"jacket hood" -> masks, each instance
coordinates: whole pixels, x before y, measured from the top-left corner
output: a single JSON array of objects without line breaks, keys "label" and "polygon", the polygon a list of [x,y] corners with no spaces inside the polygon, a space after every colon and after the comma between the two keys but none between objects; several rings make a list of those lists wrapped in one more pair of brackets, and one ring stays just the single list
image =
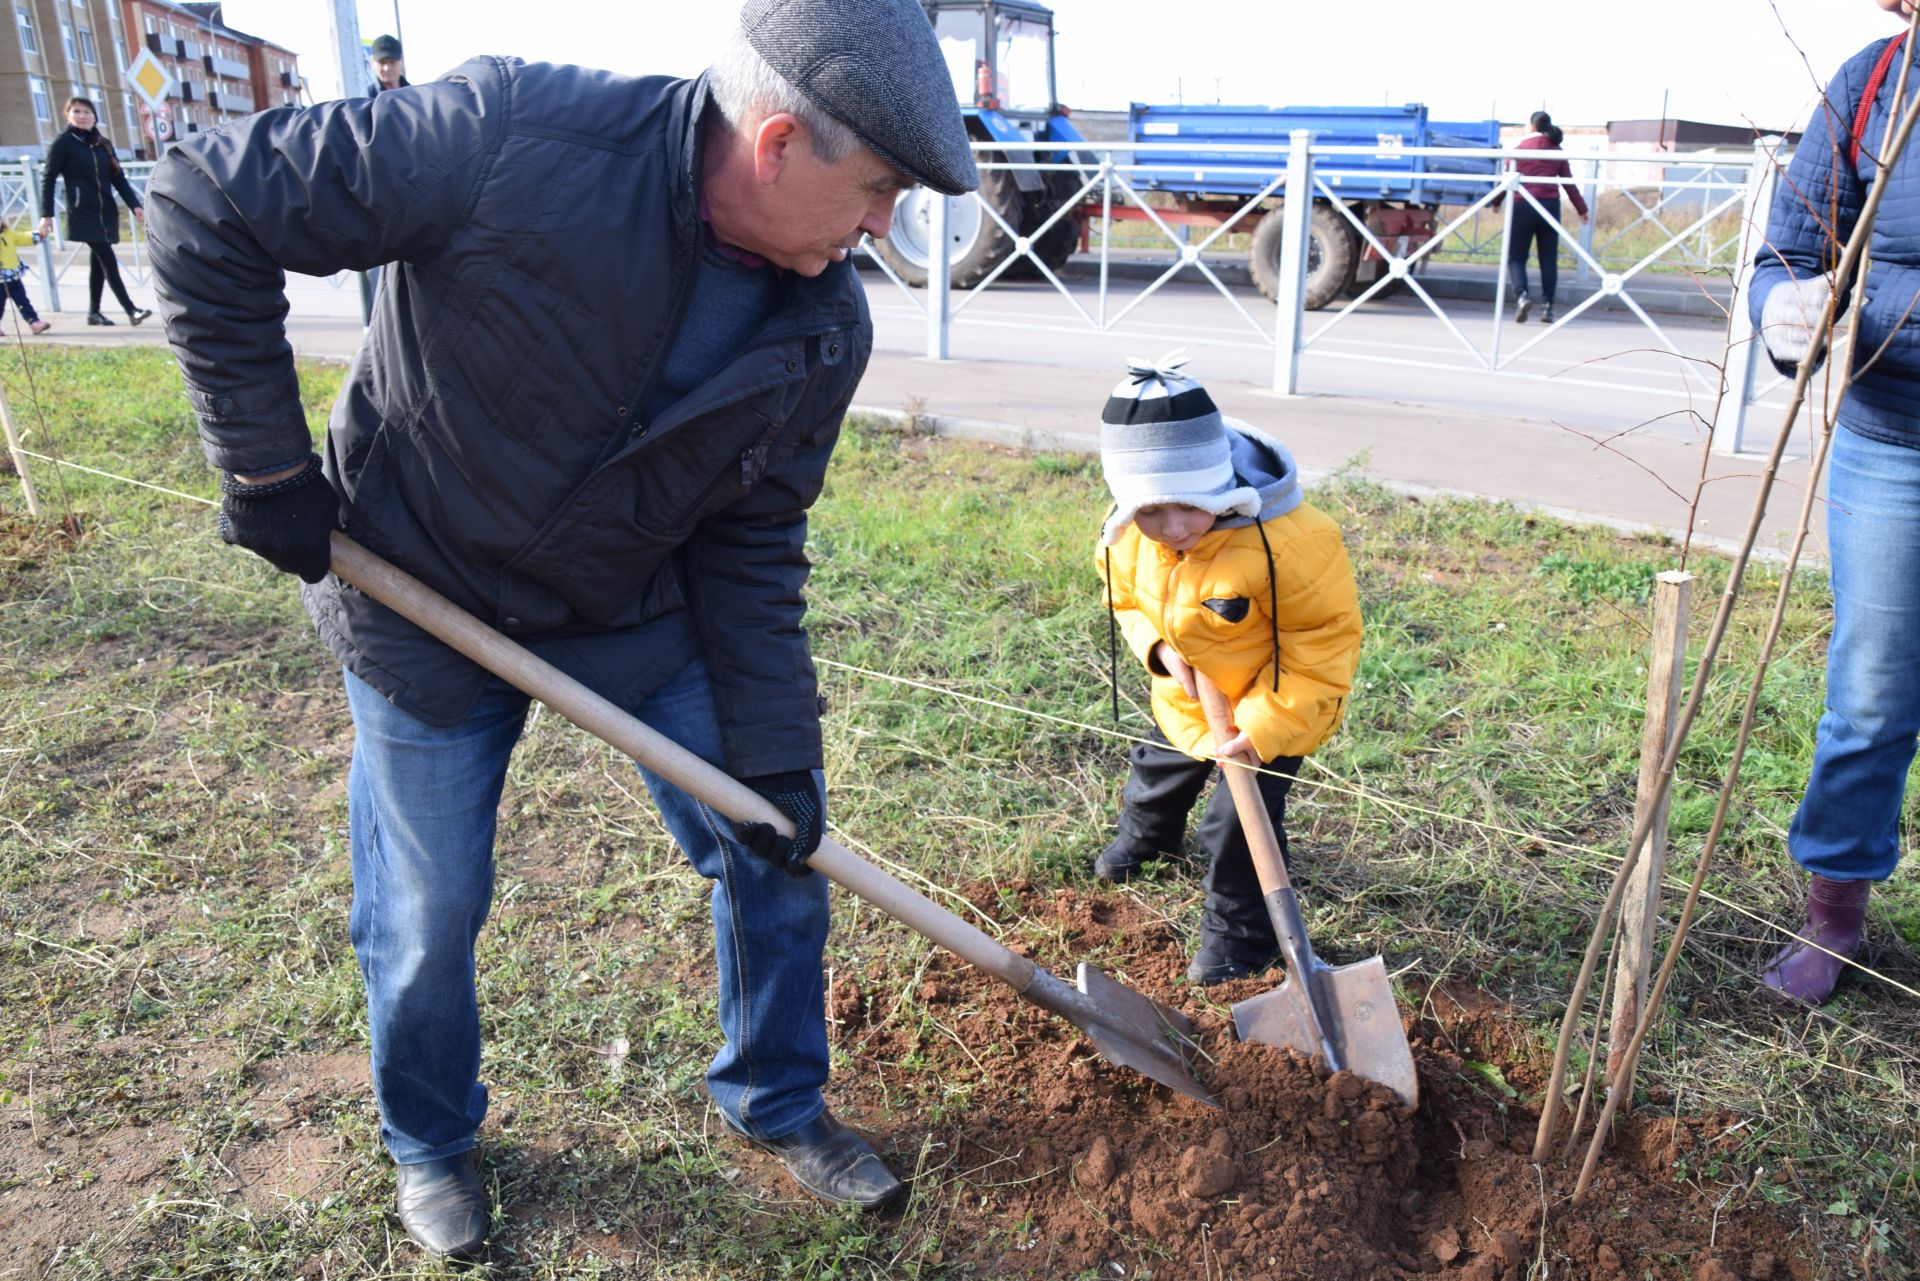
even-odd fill
[{"label": "jacket hood", "polygon": [[[1304,501],[1297,464],[1289,451],[1278,441],[1241,420],[1226,418],[1236,480],[1260,495],[1259,521],[1267,521],[1290,513]],[[1235,516],[1221,520],[1220,527],[1236,527],[1253,524],[1253,518]]]}]

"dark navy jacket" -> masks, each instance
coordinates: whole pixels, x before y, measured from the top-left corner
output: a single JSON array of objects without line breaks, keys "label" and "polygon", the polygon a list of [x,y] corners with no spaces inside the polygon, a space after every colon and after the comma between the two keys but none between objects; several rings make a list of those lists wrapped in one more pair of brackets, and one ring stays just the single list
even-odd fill
[{"label": "dark navy jacket", "polygon": [[[1833,270],[1852,231],[1870,185],[1883,177],[1893,185],[1882,199],[1871,238],[1871,264],[1860,307],[1853,350],[1860,365],[1886,344],[1886,352],[1851,383],[1838,422],[1870,439],[1920,448],[1920,287],[1920,146],[1910,145],[1890,174],[1882,175],[1876,157],[1887,134],[1888,115],[1905,51],[1895,57],[1863,131],[1857,172],[1849,154],[1854,118],[1875,64],[1888,41],[1876,41],[1852,57],[1832,78],[1779,184],[1748,302],[1755,326],[1760,326],[1763,303],[1773,284]],[[1910,74],[1909,94],[1920,88],[1920,67]]]},{"label": "dark navy jacket", "polygon": [[[637,410],[666,359],[699,257],[698,152],[706,84],[482,57],[408,92],[257,114],[174,147],[155,171],[148,200],[159,298],[213,466],[237,472],[268,470],[309,448],[284,322],[284,269],[317,275],[389,263],[368,335],[332,413],[325,457],[348,534],[619,703],[631,704],[693,658],[704,656],[712,674],[728,766],[741,777],[820,765],[817,688],[803,628],[806,512],[818,495],[842,418],[871,350],[871,322],[850,262],[810,279],[786,275],[779,307],[719,374],[647,422]],[[447,725],[467,712],[485,679],[482,671],[355,590],[330,577],[304,594],[317,629],[344,665],[419,717]]]},{"label": "dark navy jacket", "polygon": [[50,144],[41,178],[40,207],[42,217],[53,217],[56,184],[64,177],[66,184],[67,214],[66,238],[71,241],[118,243],[119,218],[114,192],[133,210],[142,206],[115,157],[111,143],[95,129],[84,135],[69,127]]}]

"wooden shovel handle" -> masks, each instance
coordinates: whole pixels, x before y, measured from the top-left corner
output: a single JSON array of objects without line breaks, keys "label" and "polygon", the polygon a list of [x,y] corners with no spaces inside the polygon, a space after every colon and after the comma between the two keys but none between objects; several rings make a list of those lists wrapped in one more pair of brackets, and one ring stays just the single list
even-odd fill
[{"label": "wooden shovel handle", "polygon": [[[1291,885],[1277,837],[1254,771],[1264,764],[1250,751],[1235,759],[1252,768],[1241,768],[1224,760],[1222,766],[1247,838],[1263,895],[1270,895]],[[1198,694],[1213,736],[1216,750],[1233,736],[1234,728],[1231,709],[1226,697],[1212,681],[1196,667],[1192,669]]]},{"label": "wooden shovel handle", "polygon": [[[768,822],[784,835],[793,835],[793,823],[765,797],[663,736],[622,709],[480,621],[416,579],[336,531],[332,534],[332,570],[336,575],[392,609],[469,658],[734,821]],[[809,866],[885,913],[1024,993],[1038,968],[974,926],[827,837],[809,860]]]}]

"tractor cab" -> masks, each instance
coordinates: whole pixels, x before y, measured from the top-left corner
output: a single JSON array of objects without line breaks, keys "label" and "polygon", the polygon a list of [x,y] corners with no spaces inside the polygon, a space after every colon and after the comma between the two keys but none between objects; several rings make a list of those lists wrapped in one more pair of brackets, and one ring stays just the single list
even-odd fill
[{"label": "tractor cab", "polygon": [[1015,125],[1028,140],[1047,134],[1045,127],[1058,112],[1054,73],[1052,11],[1029,0],[923,0],[953,81],[957,98],[970,117],[978,115],[993,138],[1010,141],[1002,121]]},{"label": "tractor cab", "polygon": [[[921,0],[946,63],[969,135],[978,144],[1003,144],[1012,150],[975,148],[983,167],[979,195],[953,202],[948,221],[948,253],[954,287],[971,287],[1015,251],[1015,237],[1036,236],[1031,252],[1051,269],[1062,266],[1080,239],[1079,215],[1052,216],[1081,183],[1072,172],[1034,167],[1073,159],[1072,151],[1033,150],[1016,144],[1082,141],[1055,94],[1053,13],[1033,0]],[[915,286],[924,284],[933,255],[931,204],[940,197],[917,187],[899,197],[889,237],[874,248],[898,277]],[[1008,268],[1017,275],[1032,274],[1032,263],[1021,259]]]}]

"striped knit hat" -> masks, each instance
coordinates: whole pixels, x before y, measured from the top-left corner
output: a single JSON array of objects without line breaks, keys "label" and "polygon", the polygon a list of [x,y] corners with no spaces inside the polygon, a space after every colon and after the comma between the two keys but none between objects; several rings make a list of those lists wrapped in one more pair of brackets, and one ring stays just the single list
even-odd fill
[{"label": "striped knit hat", "polygon": [[1262,501],[1256,489],[1236,484],[1227,429],[1211,397],[1201,385],[1180,371],[1186,364],[1185,352],[1173,352],[1155,362],[1129,358],[1128,376],[1112,391],[1103,411],[1100,444],[1103,473],[1116,504],[1103,529],[1102,545],[1113,546],[1141,507],[1178,503],[1222,515],[1236,514],[1257,518]]}]

